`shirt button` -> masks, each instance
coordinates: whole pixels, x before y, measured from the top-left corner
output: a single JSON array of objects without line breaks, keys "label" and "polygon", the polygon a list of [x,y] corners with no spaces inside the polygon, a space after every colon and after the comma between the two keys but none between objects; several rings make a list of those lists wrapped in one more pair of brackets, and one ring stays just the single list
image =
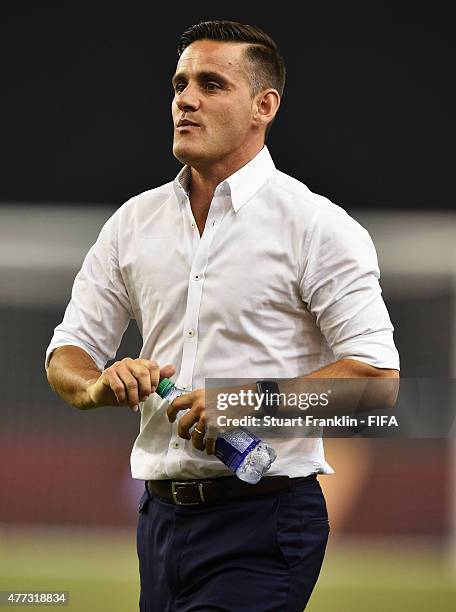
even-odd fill
[{"label": "shirt button", "polygon": [[172,447],[176,449],[179,448],[179,444],[178,442],[174,442],[172,445]]},{"label": "shirt button", "polygon": [[197,223],[193,222],[191,224],[192,229],[195,229],[196,228],[196,224]]},{"label": "shirt button", "polygon": [[188,331],[187,329],[186,335],[189,337],[194,337],[195,335],[195,330],[193,329],[189,329]]},{"label": "shirt button", "polygon": [[202,275],[200,274],[194,274],[193,279],[194,281],[198,281],[200,280]]}]

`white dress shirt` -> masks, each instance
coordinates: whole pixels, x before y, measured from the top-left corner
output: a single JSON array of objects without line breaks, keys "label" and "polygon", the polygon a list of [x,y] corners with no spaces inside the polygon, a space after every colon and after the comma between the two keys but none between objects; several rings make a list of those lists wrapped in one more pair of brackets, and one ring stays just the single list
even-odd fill
[{"label": "white dress shirt", "polygon": [[[276,169],[266,146],[251,161],[216,187],[202,237],[198,231],[187,194],[189,169],[185,166],[174,181],[131,198],[106,222],[95,245],[90,249],[74,282],[72,297],[61,324],[56,328],[46,355],[46,366],[53,349],[65,345],[76,345],[87,351],[101,371],[114,356],[130,319],[135,318],[144,341],[140,357],[176,365],[175,385],[187,390],[204,387],[205,378],[289,378],[301,376],[342,358],[352,358],[376,367],[399,369],[399,359],[393,340],[393,328],[380,292],[377,258],[369,233],[337,205],[309,190],[305,185]],[[218,458],[199,451],[177,434],[177,423],[168,423],[165,403],[155,393],[141,405],[140,431],[131,453],[132,476],[137,479],[200,478],[231,473]],[[268,473],[303,477],[313,472],[333,473],[324,456],[322,438],[298,438],[273,442],[278,457]]]}]

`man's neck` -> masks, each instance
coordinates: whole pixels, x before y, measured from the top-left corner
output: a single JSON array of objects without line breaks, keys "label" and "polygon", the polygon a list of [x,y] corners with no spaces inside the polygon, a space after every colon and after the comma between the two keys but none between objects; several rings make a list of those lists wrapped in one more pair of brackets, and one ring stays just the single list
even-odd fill
[{"label": "man's neck", "polygon": [[254,149],[248,152],[242,152],[232,159],[213,163],[209,165],[197,165],[191,167],[190,193],[200,201],[209,201],[209,206],[215,190],[218,185],[252,160],[262,149],[264,144],[256,146]]},{"label": "man's neck", "polygon": [[191,207],[200,235],[203,233],[208,213],[216,187],[226,179],[249,162],[260,152],[264,145],[262,144],[249,151],[244,151],[230,160],[225,160],[219,163],[213,163],[209,165],[199,165],[191,166],[191,174],[189,195]]}]

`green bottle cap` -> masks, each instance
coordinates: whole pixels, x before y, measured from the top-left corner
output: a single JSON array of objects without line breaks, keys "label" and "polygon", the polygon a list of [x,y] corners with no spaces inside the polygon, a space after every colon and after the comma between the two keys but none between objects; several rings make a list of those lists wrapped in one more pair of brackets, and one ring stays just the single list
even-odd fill
[{"label": "green bottle cap", "polygon": [[167,378],[163,378],[160,382],[156,389],[156,393],[161,397],[163,398],[171,391],[174,386],[173,382],[169,379]]}]

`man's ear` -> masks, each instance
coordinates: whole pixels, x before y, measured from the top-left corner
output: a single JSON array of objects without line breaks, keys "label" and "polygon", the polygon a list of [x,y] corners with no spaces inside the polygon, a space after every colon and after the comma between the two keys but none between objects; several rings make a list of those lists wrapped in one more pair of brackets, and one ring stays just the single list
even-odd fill
[{"label": "man's ear", "polygon": [[258,93],[255,100],[254,120],[259,127],[268,125],[274,119],[279,107],[281,98],[276,89],[271,88]]}]

